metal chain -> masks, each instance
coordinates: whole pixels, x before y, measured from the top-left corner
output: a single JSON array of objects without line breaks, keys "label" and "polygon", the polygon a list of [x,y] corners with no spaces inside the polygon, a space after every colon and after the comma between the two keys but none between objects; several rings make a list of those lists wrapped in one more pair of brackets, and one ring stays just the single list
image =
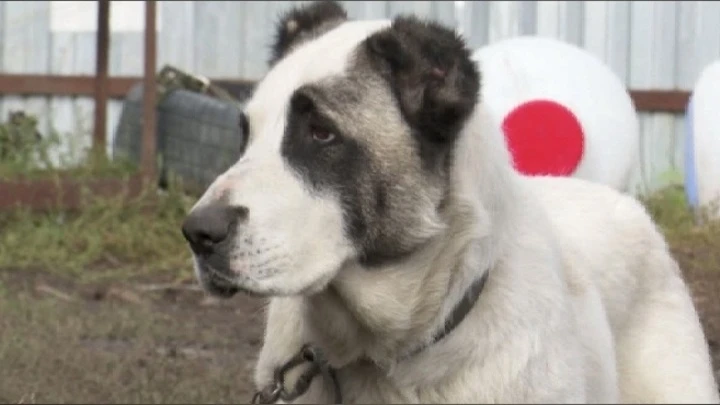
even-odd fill
[{"label": "metal chain", "polygon": [[[306,343],[297,354],[281,367],[275,371],[273,383],[253,395],[252,400],[252,404],[268,404],[277,402],[278,398],[284,401],[292,401],[307,392],[313,380],[317,375],[322,374],[333,386],[335,403],[342,403],[342,398],[340,389],[335,370],[330,366],[321,351],[315,347]],[[310,367],[305,372],[301,374],[293,388],[288,390],[285,384],[285,374],[291,369],[303,363],[310,363]]]}]

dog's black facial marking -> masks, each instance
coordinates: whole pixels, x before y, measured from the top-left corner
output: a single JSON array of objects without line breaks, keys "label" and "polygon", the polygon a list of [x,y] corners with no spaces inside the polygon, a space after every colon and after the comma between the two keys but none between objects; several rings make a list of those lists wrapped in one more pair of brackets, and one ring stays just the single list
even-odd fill
[{"label": "dog's black facial marking", "polygon": [[[299,172],[309,183],[315,191],[323,190],[330,186],[338,184],[343,177],[351,176],[363,162],[363,150],[355,140],[343,138],[340,132],[332,121],[320,113],[311,94],[311,89],[303,88],[297,90],[291,98],[288,121],[282,143],[281,154],[293,169]],[[333,133],[335,140],[330,143],[321,143],[315,140],[312,132],[318,128]]]},{"label": "dog's black facial marking", "polygon": [[[388,200],[393,183],[390,174],[377,170],[371,150],[357,134],[344,134],[338,125],[322,113],[319,102],[327,106],[333,102],[346,106],[361,102],[353,93],[341,94],[344,84],[339,84],[329,89],[321,90],[311,87],[302,87],[291,97],[287,123],[281,147],[281,154],[288,166],[316,193],[328,193],[337,196],[342,206],[346,233],[357,248],[360,262],[368,266],[376,266],[401,257],[410,252],[400,238],[394,237],[399,228],[381,226],[389,216],[390,204]],[[328,144],[318,144],[310,133],[315,125],[334,132],[335,141]],[[326,100],[327,92],[332,92],[333,101]]]},{"label": "dog's black facial marking", "polygon": [[347,13],[338,2],[332,1],[317,1],[310,4],[293,8],[282,16],[277,24],[275,39],[272,48],[269,64],[271,66],[284,57],[295,45],[324,33],[335,27],[347,19]]},{"label": "dog's black facial marking", "polygon": [[463,40],[452,30],[433,22],[426,22],[413,17],[397,17],[390,27],[372,35],[365,40],[364,47],[371,65],[387,82],[394,93],[405,119],[426,144],[419,149],[424,160],[432,155],[423,149],[436,150],[444,144],[452,143],[477,103],[480,87],[480,75]]}]

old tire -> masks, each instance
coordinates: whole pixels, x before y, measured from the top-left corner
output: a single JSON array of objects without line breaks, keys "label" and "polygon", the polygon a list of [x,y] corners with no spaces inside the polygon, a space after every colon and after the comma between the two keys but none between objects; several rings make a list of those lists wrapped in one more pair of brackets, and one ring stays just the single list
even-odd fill
[{"label": "old tire", "polygon": [[[206,95],[179,89],[168,93],[158,105],[157,112],[157,153],[159,158],[159,182],[162,187],[166,185],[170,174],[179,177],[183,183],[201,191],[208,187],[214,178],[229,168],[239,157],[246,140],[246,136],[239,125],[238,106]],[[132,88],[126,97],[116,131],[113,152],[114,158],[124,158],[136,163],[140,163],[142,130],[142,83]],[[247,88],[240,95],[241,102],[247,99],[252,89]]]}]

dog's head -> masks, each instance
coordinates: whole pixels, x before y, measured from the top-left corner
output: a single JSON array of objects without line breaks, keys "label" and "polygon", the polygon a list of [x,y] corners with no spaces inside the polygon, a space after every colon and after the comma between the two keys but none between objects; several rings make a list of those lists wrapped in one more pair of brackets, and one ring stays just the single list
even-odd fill
[{"label": "dog's head", "polygon": [[344,10],[336,3],[319,2],[292,11],[279,21],[270,72],[260,81],[239,120],[250,138],[241,160],[214,181],[189,215],[182,229],[194,252],[196,272],[203,285],[211,292],[230,295],[239,289],[265,295],[309,294],[321,290],[348,261],[370,268],[403,259],[444,229],[441,212],[450,192],[454,147],[459,134],[476,104],[481,80],[463,40],[452,30],[410,17],[399,17],[392,21],[347,21]]}]

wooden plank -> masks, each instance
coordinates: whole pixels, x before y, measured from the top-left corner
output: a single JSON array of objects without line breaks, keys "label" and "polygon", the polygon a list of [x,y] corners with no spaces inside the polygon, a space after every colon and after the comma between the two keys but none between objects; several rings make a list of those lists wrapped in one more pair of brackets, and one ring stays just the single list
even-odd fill
[{"label": "wooden plank", "polygon": [[108,92],[108,67],[109,57],[108,53],[110,44],[110,0],[98,0],[97,25],[96,48],[96,60],[94,101],[93,136],[92,148],[96,151],[100,150],[104,152],[106,148],[107,106]]},{"label": "wooden plank", "polygon": [[142,173],[146,180],[154,182],[156,179],[157,169],[156,165],[157,161],[157,139],[156,108],[157,92],[155,84],[156,70],[157,43],[156,26],[156,0],[145,0],[145,21],[144,44],[144,71],[143,94],[142,140],[141,161]]},{"label": "wooden plank", "polygon": [[684,114],[690,96],[690,92],[685,90],[630,90],[630,94],[637,110],[644,112],[661,112],[677,114]]},{"label": "wooden plank", "polygon": [[110,198],[120,197],[129,200],[140,196],[143,188],[140,176],[134,175],[126,178],[115,178],[78,180],[68,176],[63,176],[58,179],[14,180],[0,180],[0,187],[4,192],[0,194],[0,209],[6,209],[18,207],[28,208],[35,211],[59,210],[76,210],[82,208],[88,191],[91,197]]},{"label": "wooden plank", "polygon": [[[8,94],[27,95],[76,96],[92,97],[94,93],[95,79],[93,75],[61,75],[13,74],[0,74],[0,93]],[[131,87],[143,79],[139,75],[129,77],[109,77],[108,82],[108,96],[112,98],[124,98]],[[59,39],[60,34],[54,34],[55,39]]]}]

